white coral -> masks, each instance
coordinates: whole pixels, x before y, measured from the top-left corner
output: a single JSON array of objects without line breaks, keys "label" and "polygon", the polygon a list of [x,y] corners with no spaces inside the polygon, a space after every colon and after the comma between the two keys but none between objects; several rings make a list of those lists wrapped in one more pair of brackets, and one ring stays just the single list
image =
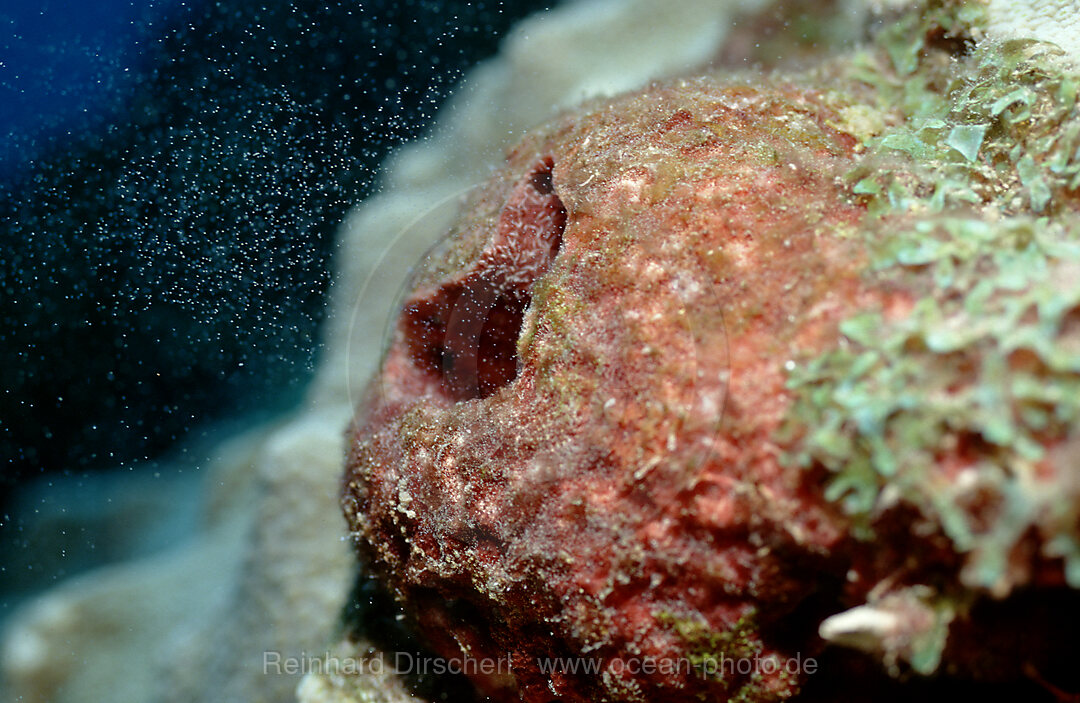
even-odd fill
[{"label": "white coral", "polygon": [[989,20],[987,31],[990,36],[1002,39],[1030,38],[1053,43],[1061,47],[1070,61],[1080,67],[1080,0],[989,0]]}]

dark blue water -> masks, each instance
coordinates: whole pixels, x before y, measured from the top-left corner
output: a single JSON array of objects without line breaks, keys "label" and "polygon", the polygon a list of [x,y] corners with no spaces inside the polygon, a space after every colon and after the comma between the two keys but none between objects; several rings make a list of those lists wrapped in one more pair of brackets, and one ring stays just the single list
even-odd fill
[{"label": "dark blue water", "polygon": [[59,138],[107,119],[101,112],[116,109],[117,98],[131,91],[155,34],[155,26],[182,4],[177,0],[100,0],[90,3],[67,0],[47,0],[29,3],[6,0],[0,8],[0,147],[0,178],[9,179],[14,171],[27,168],[39,145],[48,138]]},{"label": "dark blue water", "polygon": [[[164,460],[180,455],[193,472],[201,466],[199,450],[225,431],[283,411],[297,402],[315,367],[336,228],[346,210],[372,192],[379,162],[393,146],[420,135],[464,71],[496,50],[501,36],[518,18],[552,4],[519,1],[487,2],[262,0],[93,2],[0,0],[0,370],[0,549],[0,566],[9,590],[31,590],[63,574],[32,559],[34,512],[61,493],[78,502],[86,478],[114,467],[152,477]],[[63,562],[76,571],[113,558],[84,526],[66,547]]]}]

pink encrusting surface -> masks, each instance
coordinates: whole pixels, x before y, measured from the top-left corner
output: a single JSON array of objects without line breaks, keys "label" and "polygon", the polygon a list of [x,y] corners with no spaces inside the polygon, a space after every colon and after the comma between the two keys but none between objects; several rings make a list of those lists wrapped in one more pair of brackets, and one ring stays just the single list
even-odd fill
[{"label": "pink encrusting surface", "polygon": [[[497,700],[551,701],[783,699],[797,691],[802,676],[785,672],[707,676],[697,667],[710,659],[806,656],[817,648],[814,618],[796,617],[818,588],[817,578],[842,580],[847,567],[834,558],[849,526],[797,469],[782,466],[775,435],[790,405],[784,365],[838,343],[837,324],[853,310],[894,303],[862,282],[865,255],[842,234],[863,216],[840,177],[850,166],[857,142],[834,126],[838,117],[815,93],[783,87],[728,87],[706,78],[672,83],[587,107],[531,134],[509,154],[505,168],[474,197],[408,298],[382,369],[352,427],[343,504],[359,550],[368,564],[415,614],[423,636],[443,656],[499,657],[512,652],[513,675],[475,676],[478,689]],[[602,675],[541,672],[539,658],[576,657],[599,661]]]}]

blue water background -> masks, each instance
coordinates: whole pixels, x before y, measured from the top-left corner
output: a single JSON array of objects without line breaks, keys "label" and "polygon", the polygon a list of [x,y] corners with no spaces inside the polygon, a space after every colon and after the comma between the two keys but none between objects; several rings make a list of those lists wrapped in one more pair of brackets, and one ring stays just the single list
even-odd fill
[{"label": "blue water background", "polygon": [[43,142],[100,125],[121,110],[123,99],[140,77],[147,44],[155,39],[155,27],[177,6],[184,4],[177,0],[96,0],[90,3],[71,0],[43,0],[39,2],[2,1],[0,8],[0,180],[8,180],[37,155]]},{"label": "blue water background", "polygon": [[0,621],[24,598],[87,569],[144,555],[182,538],[197,523],[198,477],[224,438],[296,405],[316,365],[336,228],[347,210],[373,191],[379,162],[393,146],[420,136],[465,70],[496,50],[499,38],[518,18],[553,4],[514,0],[473,1],[379,0],[327,3],[315,0],[97,1],[47,0],[35,3],[0,1],[0,436]]}]

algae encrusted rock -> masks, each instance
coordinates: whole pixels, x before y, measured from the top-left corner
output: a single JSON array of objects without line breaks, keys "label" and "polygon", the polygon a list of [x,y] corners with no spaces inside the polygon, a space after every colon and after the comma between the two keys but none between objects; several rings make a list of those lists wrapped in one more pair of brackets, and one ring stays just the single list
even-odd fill
[{"label": "algae encrusted rock", "polygon": [[[387,359],[354,429],[344,506],[363,553],[419,618],[421,629],[438,653],[495,660],[508,651],[513,670],[475,676],[484,693],[503,699],[548,700],[552,694],[580,701],[665,694],[670,700],[742,694],[758,699],[787,697],[803,674],[783,664],[800,653],[765,634],[819,586],[804,574],[828,570],[825,557],[845,534],[827,506],[801,484],[798,470],[782,468],[780,450],[770,439],[787,412],[784,361],[807,349],[826,350],[850,302],[862,298],[855,246],[830,232],[852,227],[864,214],[841,180],[851,166],[856,139],[828,124],[839,118],[815,93],[782,87],[752,88],[705,79],[681,80],[588,108],[533,134],[511,152],[506,169],[477,194],[407,300]],[[710,658],[737,652],[759,664],[733,678],[704,670]],[[587,655],[600,672],[543,671],[544,663]]]},{"label": "algae encrusted rock", "polygon": [[[946,674],[961,680],[1060,681],[1063,653],[1074,647],[1080,575],[1077,415],[1080,410],[1080,128],[1076,81],[1048,44],[984,41],[985,7],[979,3],[934,3],[889,17],[870,44],[796,75],[713,75],[669,81],[620,98],[587,104],[525,137],[486,186],[475,194],[413,284],[383,364],[355,418],[342,503],[364,565],[391,588],[434,653],[449,660],[510,662],[496,671],[465,670],[480,692],[497,700],[778,700],[797,696],[827,642],[872,651],[891,673]],[[1019,621],[1048,645],[1011,651]]]}]

